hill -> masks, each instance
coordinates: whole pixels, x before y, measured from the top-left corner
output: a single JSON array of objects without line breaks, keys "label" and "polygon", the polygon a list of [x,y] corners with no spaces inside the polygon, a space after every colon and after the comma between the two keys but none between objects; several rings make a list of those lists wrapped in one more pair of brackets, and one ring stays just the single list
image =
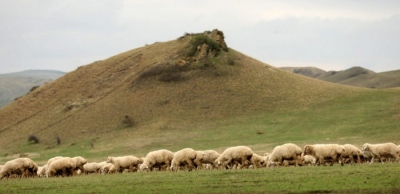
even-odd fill
[{"label": "hill", "polygon": [[15,100],[14,99],[22,96],[29,92],[33,87],[39,86],[56,79],[60,77],[65,74],[64,72],[48,70],[28,70],[26,71],[19,72],[4,74],[0,74],[0,108],[5,106]]},{"label": "hill", "polygon": [[361,67],[353,67],[346,70],[340,71],[326,71],[313,67],[282,67],[282,69],[298,74],[330,82],[353,86],[371,88],[387,88],[400,87],[400,70],[378,73],[372,71]]},{"label": "hill", "polygon": [[[90,158],[103,158],[108,155],[116,155],[129,154],[142,155],[152,150],[164,148],[175,151],[187,147],[198,149],[215,149],[220,151],[230,145],[251,145],[255,151],[260,152],[277,144],[287,141],[301,144],[329,139],[336,142],[340,141],[355,140],[360,143],[368,136],[376,133],[370,130],[363,131],[359,128],[372,128],[384,122],[380,127],[382,131],[390,131],[392,127],[398,127],[399,105],[398,90],[379,91],[345,86],[317,80],[278,69],[251,58],[227,46],[222,31],[215,31],[196,34],[186,34],[176,40],[161,42],[128,51],[112,57],[83,66],[33,91],[0,110],[0,152],[5,158],[21,153],[36,153],[37,160],[47,160],[50,156],[61,155],[67,156],[80,155]],[[373,139],[391,140],[395,135],[383,133]],[[31,134],[39,138],[41,143],[35,144],[28,143],[27,138]],[[372,120],[371,116],[379,119]]]}]

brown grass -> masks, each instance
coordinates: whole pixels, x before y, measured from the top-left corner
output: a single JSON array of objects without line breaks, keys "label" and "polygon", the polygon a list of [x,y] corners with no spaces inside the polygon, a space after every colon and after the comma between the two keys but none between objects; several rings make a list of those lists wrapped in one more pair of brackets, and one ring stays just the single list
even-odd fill
[{"label": "brown grass", "polygon": [[[267,65],[231,49],[227,52],[222,52],[215,58],[192,63],[192,67],[208,67],[206,68],[190,68],[183,71],[167,71],[153,68],[165,64],[174,65],[185,57],[180,55],[191,41],[191,36],[186,36],[177,40],[150,45],[125,52],[107,59],[83,66],[72,72],[31,92],[27,95],[17,100],[11,105],[0,110],[0,150],[7,153],[12,149],[18,151],[15,145],[25,144],[27,134],[35,134],[40,138],[42,147],[50,147],[55,145],[55,135],[59,135],[64,145],[99,137],[100,141],[111,141],[108,145],[127,143],[145,147],[147,141],[145,137],[162,134],[173,141],[177,133],[183,134],[179,137],[188,138],[196,134],[190,130],[195,126],[213,123],[241,115],[303,107],[314,106],[345,95],[361,92],[363,89],[341,86],[296,75]],[[122,127],[122,121],[126,115],[134,119],[134,125],[129,128]],[[161,75],[171,73],[177,73],[166,78]],[[135,143],[126,141],[135,137]],[[142,76],[154,71],[150,76]]]}]

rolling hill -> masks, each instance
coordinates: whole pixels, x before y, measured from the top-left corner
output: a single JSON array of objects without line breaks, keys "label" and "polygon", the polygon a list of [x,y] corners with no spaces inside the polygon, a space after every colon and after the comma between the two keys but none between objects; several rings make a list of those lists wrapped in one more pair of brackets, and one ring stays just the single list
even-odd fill
[{"label": "rolling hill", "polygon": [[353,86],[371,88],[387,88],[400,87],[400,70],[390,71],[386,72],[376,73],[370,70],[360,67],[353,67],[346,70],[340,71],[326,71],[313,67],[282,67],[282,69],[295,73],[306,76],[330,82]]},{"label": "rolling hill", "polygon": [[46,83],[56,79],[60,77],[65,74],[64,72],[48,70],[29,70],[25,71],[5,74],[0,74],[0,108],[5,106],[10,103],[15,99],[24,95],[30,91],[34,87],[40,86]]},{"label": "rolling hill", "polygon": [[[352,140],[360,143],[375,132],[371,128],[381,124],[381,132],[389,131],[394,127],[399,127],[399,90],[384,90],[380,91],[346,86],[320,81],[288,72],[263,63],[226,46],[223,33],[217,30],[194,34],[186,34],[178,39],[165,42],[159,42],[125,52],[115,56],[80,67],[54,81],[47,83],[0,110],[0,155],[8,157],[21,153],[37,153],[38,160],[45,160],[54,155],[82,155],[88,158],[103,158],[110,153],[114,155],[132,153],[141,155],[153,150],[162,148],[176,150],[186,147],[197,149],[215,149],[219,151],[227,146],[245,144],[260,152],[277,144],[289,141],[301,144],[324,140],[343,141]],[[40,139],[40,144],[27,143],[28,135],[34,135]],[[373,140],[392,140],[393,134],[381,134]],[[373,116],[377,121],[364,123],[371,120]],[[360,128],[369,128],[365,132]]]}]

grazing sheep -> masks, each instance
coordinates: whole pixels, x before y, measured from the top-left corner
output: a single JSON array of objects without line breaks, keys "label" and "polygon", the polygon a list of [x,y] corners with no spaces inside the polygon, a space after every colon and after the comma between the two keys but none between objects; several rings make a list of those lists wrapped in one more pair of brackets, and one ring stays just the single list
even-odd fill
[{"label": "grazing sheep", "polygon": [[[197,166],[198,169],[200,169],[204,168],[204,165],[202,164],[211,164],[218,158],[220,154],[217,152],[213,150],[207,150],[203,151],[196,151],[196,160],[195,158],[194,162]],[[212,168],[212,165],[211,166]]]},{"label": "grazing sheep", "polygon": [[57,157],[50,158],[47,163],[46,165],[49,166],[50,164],[51,163],[56,160],[63,158],[63,156],[55,156]]},{"label": "grazing sheep", "polygon": [[304,165],[306,165],[311,166],[309,165],[315,166],[316,164],[316,158],[314,156],[310,155],[305,155],[303,156],[304,158]]},{"label": "grazing sheep", "polygon": [[24,177],[35,176],[37,172],[38,167],[35,162],[34,162],[29,158],[16,158],[18,159],[11,160],[5,163],[2,167],[0,171],[0,179],[4,178],[5,177],[9,177],[14,174],[18,177]]},{"label": "grazing sheep", "polygon": [[110,163],[108,163],[105,161],[99,163],[100,168],[100,172],[103,174],[112,174],[116,172],[116,170],[114,164]]},{"label": "grazing sheep", "polygon": [[80,156],[78,156],[71,158],[71,159],[74,165],[73,173],[76,174],[77,172],[77,170],[81,170],[81,172],[85,172],[84,171],[83,165],[87,163],[87,160]]},{"label": "grazing sheep", "polygon": [[187,166],[189,170],[191,170],[195,168],[194,163],[193,163],[196,158],[196,151],[191,148],[184,148],[184,149],[177,151],[174,155],[174,157],[171,162],[171,167],[169,168],[173,171],[177,171],[180,166]]},{"label": "grazing sheep", "polygon": [[121,172],[125,169],[126,169],[131,172],[133,172],[135,167],[136,169],[139,164],[140,164],[141,160],[138,158],[134,156],[129,156],[115,157],[111,157],[111,156],[107,158],[107,163],[111,163],[115,165],[115,169],[120,172]]},{"label": "grazing sheep", "polygon": [[[173,158],[174,158],[174,154],[171,151],[164,149],[160,150],[154,151],[148,153],[144,159],[143,163],[140,166],[140,171],[145,171],[152,170],[154,166],[155,167],[158,167],[165,166],[169,167]],[[168,169],[167,167],[166,170]]]},{"label": "grazing sheep", "polygon": [[292,166],[304,166],[304,158],[305,157],[301,156],[296,160],[283,160],[282,164],[281,165],[285,167]]},{"label": "grazing sheep", "polygon": [[86,174],[95,173],[99,173],[100,171],[101,163],[93,162],[89,163],[87,163],[83,165],[84,171],[82,171]]},{"label": "grazing sheep", "polygon": [[264,165],[266,161],[263,159],[265,158],[259,155],[254,153],[251,159],[252,167],[255,168],[260,168],[264,167]]},{"label": "grazing sheep", "polygon": [[53,161],[47,166],[46,173],[46,177],[59,176],[72,176],[73,174],[74,169],[75,171],[76,166],[72,159],[69,157],[64,157],[62,158],[58,158],[58,159]]},{"label": "grazing sheep", "polygon": [[46,163],[45,165],[38,167],[37,174],[39,177],[44,177],[46,175],[47,165]]},{"label": "grazing sheep", "polygon": [[373,144],[365,143],[362,147],[362,151],[367,151],[371,153],[372,157],[370,164],[373,163],[373,162],[375,158],[382,162],[384,157],[391,157],[395,158],[396,161],[399,161],[399,155],[400,151],[398,147],[393,143],[389,142],[390,143],[377,144]]},{"label": "grazing sheep", "polygon": [[355,163],[354,159],[356,156],[357,160],[357,163],[361,163],[361,157],[362,151],[358,148],[355,146],[351,144],[344,144],[343,146],[345,150],[341,155],[342,158],[347,159],[345,158],[349,159],[351,164]]},{"label": "grazing sheep", "polygon": [[225,168],[229,168],[229,165],[240,164],[241,166],[240,168],[247,166],[251,163],[251,159],[253,155],[253,152],[249,147],[245,146],[234,146],[236,147],[231,147],[226,149],[214,162],[214,166],[218,168],[219,167],[221,166]]},{"label": "grazing sheep", "polygon": [[343,161],[341,161],[341,154],[345,151],[344,147],[337,144],[315,144],[313,145],[306,145],[304,148],[304,155],[311,155],[315,157],[316,159],[316,164],[326,164],[326,161],[332,161],[331,165],[332,165],[336,162],[341,163],[339,164],[343,165]]},{"label": "grazing sheep", "polygon": [[268,163],[273,166],[276,162],[279,166],[279,164],[283,164],[282,162],[285,160],[294,160],[295,164],[295,166],[298,166],[300,161],[299,162],[302,153],[302,149],[298,146],[292,143],[288,143],[280,146],[276,146],[273,150],[271,154],[269,155],[269,159]]}]

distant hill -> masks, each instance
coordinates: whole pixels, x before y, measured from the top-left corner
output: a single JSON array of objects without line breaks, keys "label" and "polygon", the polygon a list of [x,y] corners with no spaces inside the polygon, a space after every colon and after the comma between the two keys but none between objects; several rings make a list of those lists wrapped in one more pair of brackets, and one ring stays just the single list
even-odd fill
[{"label": "distant hill", "polygon": [[64,75],[65,73],[60,71],[48,70],[29,70],[25,71],[18,72],[5,74],[0,74],[0,108],[5,106],[15,100],[14,99],[22,96],[29,92],[33,87],[40,86],[46,83],[56,79]]},{"label": "distant hill", "polygon": [[335,83],[360,87],[373,88],[387,88],[400,87],[400,70],[391,71],[379,73],[376,73],[370,70],[360,67],[353,67],[346,70],[340,71],[326,71],[313,67],[282,67],[280,68],[297,74],[298,74],[330,82]]}]

